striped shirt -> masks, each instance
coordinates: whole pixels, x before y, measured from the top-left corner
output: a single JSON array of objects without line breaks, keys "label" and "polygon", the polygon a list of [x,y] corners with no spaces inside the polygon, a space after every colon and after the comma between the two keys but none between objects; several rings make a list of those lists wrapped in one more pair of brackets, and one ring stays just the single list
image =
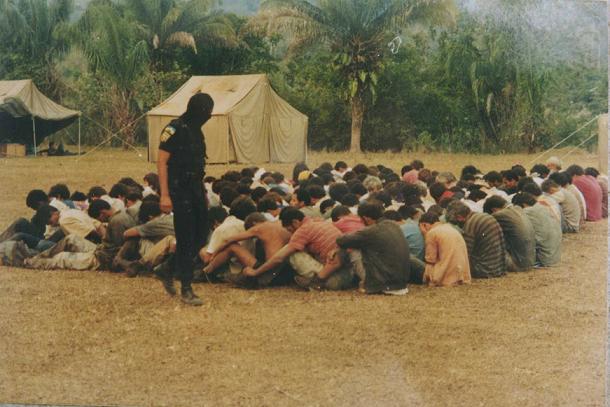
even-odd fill
[{"label": "striped shirt", "polygon": [[499,223],[503,232],[506,249],[513,261],[516,267],[520,271],[530,269],[534,264],[536,260],[536,247],[535,232],[531,223],[521,208],[517,206],[509,206],[496,212],[492,215]]},{"label": "striped shirt", "polygon": [[466,221],[463,228],[464,239],[468,250],[471,273],[473,278],[485,278],[498,277],[506,274],[505,245],[502,230],[499,224],[491,215],[484,213],[472,213]]}]

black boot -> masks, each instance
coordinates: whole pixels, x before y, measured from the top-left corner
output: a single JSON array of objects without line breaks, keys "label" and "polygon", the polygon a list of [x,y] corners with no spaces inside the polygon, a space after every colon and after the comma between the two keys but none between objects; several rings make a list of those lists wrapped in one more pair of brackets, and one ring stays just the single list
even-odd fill
[{"label": "black boot", "polygon": [[203,304],[203,301],[195,294],[194,293],[191,286],[186,286],[188,287],[182,287],[181,292],[181,300],[186,304],[195,306],[199,306]]},{"label": "black boot", "polygon": [[176,296],[177,292],[174,285],[172,269],[172,259],[170,258],[154,268],[154,273],[157,278],[162,282],[165,289],[167,293],[171,296]]}]

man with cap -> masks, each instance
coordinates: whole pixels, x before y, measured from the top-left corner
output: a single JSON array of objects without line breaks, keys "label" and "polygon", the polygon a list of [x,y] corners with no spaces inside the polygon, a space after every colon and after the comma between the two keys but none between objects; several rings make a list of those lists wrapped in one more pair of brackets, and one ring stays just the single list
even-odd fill
[{"label": "man with cap", "polygon": [[167,213],[173,210],[176,241],[176,251],[173,268],[163,268],[156,271],[157,276],[163,283],[165,289],[172,297],[177,293],[172,280],[175,273],[181,280],[181,300],[188,305],[202,305],[202,301],[193,291],[191,286],[195,257],[207,238],[208,229],[207,220],[207,202],[203,186],[206,147],[202,127],[211,117],[214,103],[209,94],[199,93],[191,97],[188,103],[186,112],[166,126],[161,134],[157,165],[160,185],[160,205],[162,210]]}]

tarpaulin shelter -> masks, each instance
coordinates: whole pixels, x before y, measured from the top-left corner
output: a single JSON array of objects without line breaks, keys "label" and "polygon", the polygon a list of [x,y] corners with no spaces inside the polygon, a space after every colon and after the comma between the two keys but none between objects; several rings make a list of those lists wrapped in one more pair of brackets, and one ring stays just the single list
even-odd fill
[{"label": "tarpaulin shelter", "polygon": [[[36,154],[36,147],[48,136],[68,126],[80,118],[80,112],[66,108],[52,101],[40,92],[32,80],[26,80],[0,81],[0,143],[20,143],[33,148]],[[80,144],[80,125],[79,127],[79,146]]]},{"label": "tarpaulin shelter", "polygon": [[604,174],[608,174],[608,162],[609,158],[608,151],[608,113],[599,116],[598,121],[598,144],[599,166],[599,171]]},{"label": "tarpaulin shelter", "polygon": [[188,101],[192,95],[201,92],[210,94],[214,101],[212,117],[203,127],[207,149],[208,163],[224,163],[235,162],[242,163],[291,162],[304,161],[306,157],[308,118],[285,101],[272,88],[265,74],[255,75],[211,76],[194,76],[165,101],[147,113],[149,152],[149,161],[156,161],[160,134],[168,123],[185,112]]}]

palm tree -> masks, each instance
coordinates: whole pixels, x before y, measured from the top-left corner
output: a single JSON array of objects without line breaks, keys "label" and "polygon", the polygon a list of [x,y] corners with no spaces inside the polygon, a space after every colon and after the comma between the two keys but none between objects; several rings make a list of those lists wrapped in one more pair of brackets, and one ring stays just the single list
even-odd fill
[{"label": "palm tree", "polygon": [[378,76],[388,52],[388,42],[400,32],[418,23],[428,22],[439,23],[453,20],[453,0],[319,0],[316,5],[304,0],[268,0],[263,3],[258,17],[259,23],[265,25],[269,33],[287,33],[291,41],[289,52],[320,45],[327,47],[334,55],[334,68],[338,69],[345,83],[346,96],[351,105],[352,126],[350,152],[360,152],[362,127],[368,95],[374,100]]}]

